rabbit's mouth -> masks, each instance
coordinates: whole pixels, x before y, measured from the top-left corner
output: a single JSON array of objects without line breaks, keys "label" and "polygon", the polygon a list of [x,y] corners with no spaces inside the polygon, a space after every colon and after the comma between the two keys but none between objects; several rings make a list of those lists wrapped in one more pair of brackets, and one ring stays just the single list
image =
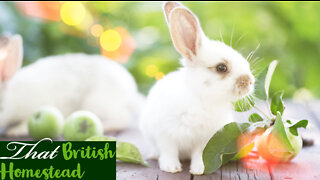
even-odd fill
[{"label": "rabbit's mouth", "polygon": [[254,81],[250,76],[251,75],[241,75],[236,81],[236,82],[234,90],[234,94],[238,97],[243,97],[249,94],[253,91],[253,87]]}]

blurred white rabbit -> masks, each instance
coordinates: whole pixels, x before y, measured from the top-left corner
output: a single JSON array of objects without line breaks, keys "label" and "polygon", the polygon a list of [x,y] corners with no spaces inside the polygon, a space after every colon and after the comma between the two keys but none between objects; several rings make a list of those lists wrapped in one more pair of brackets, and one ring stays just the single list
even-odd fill
[{"label": "blurred white rabbit", "polygon": [[[19,35],[8,37],[3,37],[0,42],[0,71],[1,75],[0,92],[1,101],[0,122],[0,127],[7,127],[7,136],[16,136],[27,135],[27,121],[31,114],[41,106],[54,106],[60,109],[65,116],[77,110],[87,110],[92,112],[101,118],[105,131],[121,130],[127,126],[130,121],[137,113],[143,102],[144,97],[138,93],[137,87],[133,78],[126,69],[119,64],[100,55],[70,54],[43,58],[32,64],[20,69],[23,57],[22,37]],[[8,127],[11,124],[16,126]]]},{"label": "blurred white rabbit", "polygon": [[233,121],[232,113],[233,109],[232,102],[253,92],[254,77],[250,70],[250,66],[246,59],[236,51],[222,42],[210,40],[204,35],[197,18],[193,13],[181,4],[176,2],[166,2],[163,7],[164,12],[168,23],[173,43],[176,49],[183,57],[181,61],[184,67],[167,75],[155,84],[149,93],[144,111],[141,115],[140,128],[145,135],[153,144],[155,148],[154,157],[159,157],[159,165],[161,170],[174,173],[182,170],[179,159],[191,159],[190,173],[194,174],[203,174],[204,168],[202,157],[202,153],[205,146],[214,133],[228,123]]}]

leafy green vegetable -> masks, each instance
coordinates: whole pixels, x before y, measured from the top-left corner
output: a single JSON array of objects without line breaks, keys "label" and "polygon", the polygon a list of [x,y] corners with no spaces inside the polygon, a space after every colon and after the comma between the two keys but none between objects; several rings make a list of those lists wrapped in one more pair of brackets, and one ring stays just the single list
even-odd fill
[{"label": "leafy green vegetable", "polygon": [[285,108],[282,98],[284,93],[283,89],[282,91],[279,91],[274,94],[271,100],[271,105],[270,107],[272,114],[277,115],[278,110],[279,111],[281,115],[282,115]]},{"label": "leafy green vegetable", "polygon": [[269,96],[269,88],[273,73],[279,61],[275,60],[271,62],[268,67],[265,68],[259,75],[256,80],[255,87],[255,93],[256,97],[263,100],[267,100]]},{"label": "leafy green vegetable", "polygon": [[137,147],[131,143],[118,141],[117,144],[116,151],[116,155],[117,159],[124,162],[135,163],[143,165],[148,167],[149,165],[143,160],[142,156],[139,151]]},{"label": "leafy green vegetable", "polygon": [[272,132],[280,142],[283,146],[285,150],[286,149],[290,151],[293,151],[293,148],[289,140],[286,132],[285,127],[282,120],[281,114],[278,110],[276,118],[275,123],[273,126]]},{"label": "leafy green vegetable", "polygon": [[246,157],[252,150],[254,148],[255,142],[251,142],[251,143],[246,145],[242,148],[240,150],[232,159],[232,160],[236,160]]},{"label": "leafy green vegetable", "polygon": [[252,123],[256,122],[263,121],[263,119],[258,113],[255,113],[251,114],[249,118],[249,122],[253,122]]},{"label": "leafy green vegetable", "polygon": [[306,128],[308,124],[308,120],[302,120],[293,125],[289,127],[289,130],[293,135],[298,136],[297,128],[304,127],[302,128]]},{"label": "leafy green vegetable", "polygon": [[211,173],[215,171],[221,167],[221,166],[229,161],[236,155],[238,151],[238,147],[237,140],[238,136],[242,134],[250,125],[249,123],[239,123],[233,122],[226,125],[220,130],[214,134],[207,144],[203,152],[203,159],[205,168],[204,173],[207,174]]},{"label": "leafy green vegetable", "polygon": [[234,110],[238,112],[242,112],[249,111],[255,104],[254,99],[253,101],[253,96],[249,95],[250,96],[247,96],[237,101],[233,104],[234,106]]}]

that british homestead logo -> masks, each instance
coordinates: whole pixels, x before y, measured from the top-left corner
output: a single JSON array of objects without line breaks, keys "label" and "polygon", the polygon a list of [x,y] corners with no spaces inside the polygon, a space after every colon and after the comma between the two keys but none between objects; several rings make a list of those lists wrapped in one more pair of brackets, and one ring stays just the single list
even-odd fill
[{"label": "that british homestead logo", "polygon": [[37,142],[33,141],[25,141],[21,142],[11,141],[0,141],[0,179],[15,179],[19,178],[28,179],[63,179],[67,178],[76,179],[85,179],[99,177],[99,179],[115,179],[116,169],[116,148],[115,141],[105,142],[100,141],[98,142],[72,141],[52,141],[48,137]]}]

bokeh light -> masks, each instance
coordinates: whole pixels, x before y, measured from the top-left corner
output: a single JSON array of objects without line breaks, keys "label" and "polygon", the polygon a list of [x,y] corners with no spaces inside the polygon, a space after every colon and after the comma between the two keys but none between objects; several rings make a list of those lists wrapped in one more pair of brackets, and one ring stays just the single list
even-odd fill
[{"label": "bokeh light", "polygon": [[152,77],[153,79],[153,77],[157,80],[159,80],[163,78],[165,74],[163,72],[159,71],[158,65],[157,67],[155,64],[148,64],[146,68],[146,74],[148,77]]},{"label": "bokeh light", "polygon": [[150,77],[154,77],[158,72],[158,67],[157,66],[153,64],[149,64],[146,68],[146,75]]},{"label": "bokeh light", "polygon": [[155,76],[156,80],[159,80],[163,78],[165,74],[162,72],[157,72]]},{"label": "bokeh light", "polygon": [[102,25],[98,24],[94,24],[93,27],[92,25],[90,31],[93,36],[96,37],[101,37],[99,36],[103,33],[103,29]]},{"label": "bokeh light", "polygon": [[[113,51],[109,51],[102,47],[101,41],[100,42],[101,50],[101,54],[113,60],[117,61],[121,63],[124,63],[128,61],[131,55],[134,51],[136,46],[135,41],[128,31],[123,27],[118,27],[113,29],[111,29],[115,31],[120,34],[121,40],[120,47]],[[100,35],[103,36],[103,35],[104,34]],[[101,40],[101,36],[100,39]]]},{"label": "bokeh light", "polygon": [[81,2],[75,2],[64,2],[60,10],[60,15],[63,22],[68,25],[73,26],[81,24],[85,18],[86,12],[86,10],[84,6]]},{"label": "bokeh light", "polygon": [[92,25],[94,20],[93,19],[92,15],[87,11],[86,11],[84,19],[82,20],[80,24],[73,26],[77,29],[84,32],[84,31],[88,31],[91,29],[89,29]]},{"label": "bokeh light", "polygon": [[25,15],[42,19],[54,21],[60,21],[60,14],[59,14],[62,3],[61,2],[53,1],[34,1],[30,2],[22,1],[17,1],[16,4],[20,11],[24,13]]},{"label": "bokeh light", "polygon": [[[145,72],[147,64],[155,64],[165,74],[175,70],[181,66],[178,62],[179,55],[173,46],[167,26],[161,8],[163,2],[74,2],[52,1],[33,1],[27,2],[19,1],[0,3],[1,14],[0,19],[0,32],[20,33],[23,37],[26,50],[24,57],[24,65],[29,64],[42,57],[73,52],[81,52],[93,54],[98,52],[112,60],[123,63],[130,61],[126,66],[135,77],[137,81],[139,89],[146,94],[156,78],[147,76]],[[202,23],[202,27],[207,36],[215,40],[224,39],[226,44],[230,44],[245,57],[261,43],[261,46],[255,54],[253,58],[259,57],[253,67],[257,75],[262,67],[275,58],[280,60],[279,67],[275,72],[275,77],[270,88],[270,94],[283,89],[285,90],[285,98],[291,98],[295,101],[303,102],[320,97],[320,88],[318,80],[320,63],[319,58],[319,52],[320,24],[318,20],[320,17],[319,2],[300,3],[296,2],[234,3],[226,4],[221,2],[211,3],[203,3],[192,2],[184,4],[196,13]],[[103,48],[100,43],[100,37],[104,31],[111,29],[117,31],[121,36],[121,43],[115,51],[109,51]],[[103,26],[102,31],[97,23]],[[40,48],[39,44],[47,44]],[[305,46],[296,46],[301,43]],[[236,14],[243,14],[237,17]],[[207,13],[213,11],[217,13]],[[159,78],[161,73],[157,73]]]},{"label": "bokeh light", "polygon": [[117,31],[113,30],[107,30],[101,34],[100,41],[100,45],[107,51],[113,51],[117,50],[120,46],[122,41],[122,37],[121,36]]}]

